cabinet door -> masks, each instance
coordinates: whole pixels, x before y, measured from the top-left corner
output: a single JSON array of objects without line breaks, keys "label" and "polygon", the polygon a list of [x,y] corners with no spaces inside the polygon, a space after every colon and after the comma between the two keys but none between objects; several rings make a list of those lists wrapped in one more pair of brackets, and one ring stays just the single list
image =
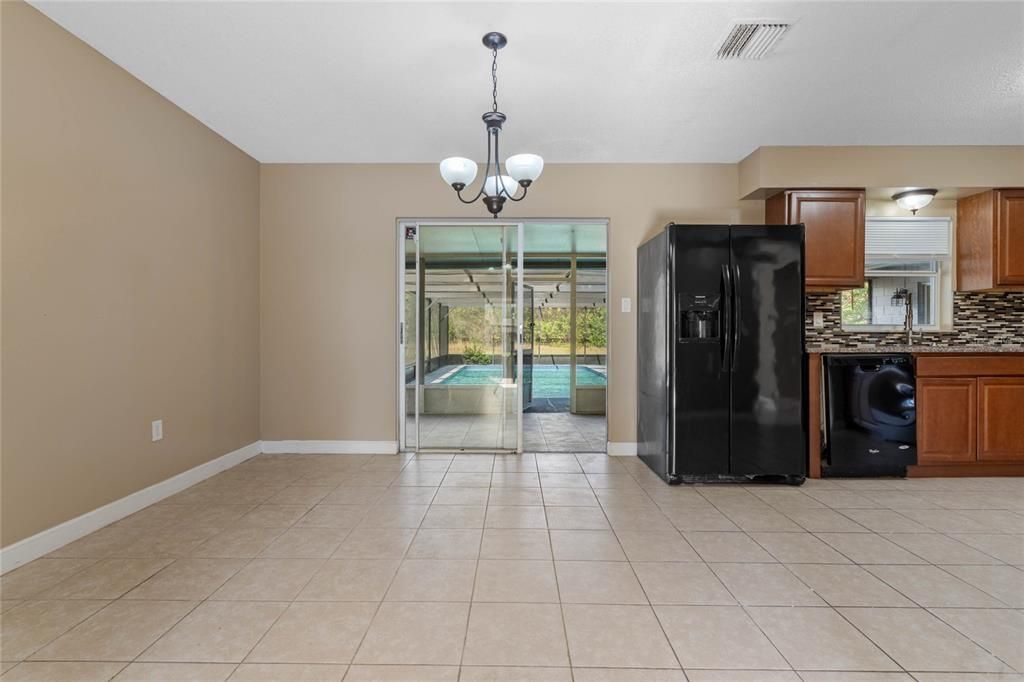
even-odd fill
[{"label": "cabinet door", "polygon": [[918,464],[966,463],[976,461],[977,429],[977,380],[973,378],[918,378],[916,384],[916,398],[918,433]]},{"label": "cabinet door", "polygon": [[1024,285],[1024,189],[1003,189],[996,191],[995,201],[996,207],[996,247],[997,269],[996,286],[1016,286]]},{"label": "cabinet door", "polygon": [[788,198],[788,223],[805,223],[805,261],[806,283],[807,287],[835,288],[858,288],[864,285],[865,221],[864,192],[853,190],[823,190],[819,191],[791,191]]},{"label": "cabinet door", "polygon": [[1024,461],[1024,388],[1024,377],[983,377],[978,379],[979,424],[977,454],[980,461]]}]

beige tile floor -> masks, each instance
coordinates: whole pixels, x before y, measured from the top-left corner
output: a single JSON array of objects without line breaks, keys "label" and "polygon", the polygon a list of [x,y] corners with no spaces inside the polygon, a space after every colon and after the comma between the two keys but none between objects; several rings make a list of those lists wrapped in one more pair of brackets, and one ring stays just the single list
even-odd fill
[{"label": "beige tile floor", "polygon": [[1024,661],[1024,479],[961,479],[808,481],[802,488],[738,485],[667,487],[634,458],[560,454],[514,456],[259,456],[0,578],[2,679],[7,680],[807,680],[1022,680]]}]

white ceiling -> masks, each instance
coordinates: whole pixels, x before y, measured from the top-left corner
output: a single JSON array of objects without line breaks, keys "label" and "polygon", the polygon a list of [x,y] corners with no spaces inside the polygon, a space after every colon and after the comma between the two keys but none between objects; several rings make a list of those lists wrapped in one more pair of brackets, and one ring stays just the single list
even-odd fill
[{"label": "white ceiling", "polygon": [[[761,145],[1024,144],[1024,2],[578,3],[455,2],[439,3],[50,1],[30,0],[33,5],[261,162],[431,162],[450,155],[482,156],[485,152],[481,114],[490,108],[490,56],[479,40],[490,29],[507,33],[510,45],[499,54],[499,106],[509,117],[503,152],[535,151],[551,162],[735,162]],[[734,19],[784,19],[797,23],[764,61],[716,61],[713,53]]]}]

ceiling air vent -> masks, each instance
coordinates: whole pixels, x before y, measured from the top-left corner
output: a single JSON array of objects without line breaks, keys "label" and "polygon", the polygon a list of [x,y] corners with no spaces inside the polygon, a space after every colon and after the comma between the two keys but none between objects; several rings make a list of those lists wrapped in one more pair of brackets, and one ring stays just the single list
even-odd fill
[{"label": "ceiling air vent", "polygon": [[721,60],[734,59],[760,59],[764,57],[770,52],[791,26],[790,22],[778,21],[759,21],[755,22],[738,22],[733,25],[727,36],[717,51],[717,58]]}]

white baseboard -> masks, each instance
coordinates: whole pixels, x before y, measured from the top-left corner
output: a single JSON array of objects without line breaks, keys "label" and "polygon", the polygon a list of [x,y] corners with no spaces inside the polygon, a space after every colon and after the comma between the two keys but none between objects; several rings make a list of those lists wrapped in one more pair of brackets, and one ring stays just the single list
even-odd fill
[{"label": "white baseboard", "polygon": [[261,452],[261,443],[257,441],[243,447],[79,516],[0,549],[0,573],[4,573],[128,516],[167,497],[247,460]]},{"label": "white baseboard", "polygon": [[610,456],[637,456],[638,444],[635,442],[613,442],[609,441],[607,444],[607,454]]},{"label": "white baseboard", "polygon": [[392,441],[310,440],[282,440],[280,441],[262,441],[262,452],[268,454],[398,454],[398,441]]}]

